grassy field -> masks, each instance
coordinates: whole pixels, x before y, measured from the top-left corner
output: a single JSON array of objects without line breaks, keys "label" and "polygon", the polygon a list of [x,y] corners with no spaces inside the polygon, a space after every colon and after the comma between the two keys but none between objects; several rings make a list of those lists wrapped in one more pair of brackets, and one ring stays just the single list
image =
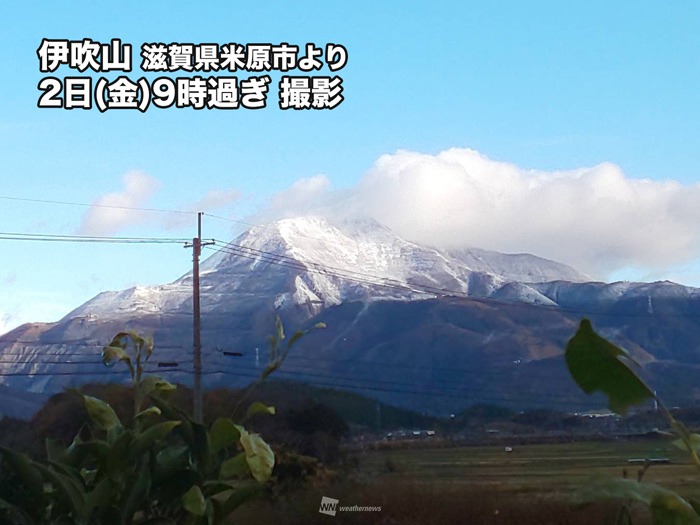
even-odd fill
[{"label": "grassy field", "polygon": [[670,458],[671,464],[653,465],[644,474],[644,481],[655,482],[689,496],[700,497],[700,471],[690,464],[687,454],[673,446],[668,440],[645,440],[514,446],[512,452],[506,453],[503,445],[493,446],[368,451],[360,456],[361,471],[369,477],[398,482],[422,482],[434,484],[458,485],[463,484],[491,487],[495,490],[520,493],[572,493],[576,488],[589,484],[594,477],[603,474],[621,478],[625,469],[629,478],[636,479],[640,466],[629,464],[628,460],[634,458]]},{"label": "grassy field", "polygon": [[[652,466],[645,472],[644,481],[658,483],[687,496],[700,497],[700,471],[691,465],[686,454],[666,440],[647,441],[618,441],[514,446],[512,452],[506,453],[503,445],[493,446],[441,448],[411,448],[367,451],[358,454],[359,466],[331,484],[312,485],[289,494],[281,500],[255,502],[240,511],[233,522],[272,523],[295,525],[320,523],[435,525],[453,524],[494,525],[505,524],[569,525],[616,524],[621,510],[621,502],[596,498],[594,503],[579,504],[571,498],[579,488],[595,486],[597,476],[604,475],[621,478],[625,469],[629,478],[635,480],[641,466],[627,463],[630,458],[668,458],[672,463]],[[322,496],[337,498],[345,505],[381,506],[381,512],[344,513],[332,518],[319,513],[319,504]],[[639,503],[629,507],[635,525],[650,524],[649,510]]]}]

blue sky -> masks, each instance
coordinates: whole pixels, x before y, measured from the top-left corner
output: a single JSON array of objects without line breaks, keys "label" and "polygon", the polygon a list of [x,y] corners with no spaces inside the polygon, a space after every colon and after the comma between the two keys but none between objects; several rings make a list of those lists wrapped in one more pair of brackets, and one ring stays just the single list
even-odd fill
[{"label": "blue sky", "polygon": [[[194,211],[197,204],[211,206],[201,211],[253,223],[350,200],[359,212],[374,213],[405,237],[451,244],[462,242],[505,251],[529,251],[577,266],[599,279],[669,279],[700,286],[698,216],[695,211],[700,177],[700,59],[699,4],[675,2],[355,2],[347,4],[301,1],[292,3],[193,2],[20,2],[3,5],[0,135],[2,158],[0,196],[81,203],[114,202],[141,207]],[[139,71],[141,43],[239,43],[342,44],[348,49],[348,63],[341,71],[345,100],[337,109],[320,111],[280,111],[272,88],[267,109],[228,111],[148,108],[147,112],[39,109],[37,83],[43,78],[36,52],[43,38],[107,42],[115,37],[134,46],[132,79],[156,76]],[[102,290],[173,280],[190,268],[190,253],[178,246],[107,246],[0,241],[3,256],[0,260],[0,331],[27,320],[53,321]],[[90,214],[89,207],[0,200],[0,232],[70,234],[101,231],[108,235],[190,237],[196,232],[194,214],[179,223],[172,215],[135,213],[129,218]],[[411,193],[406,203],[429,193],[432,209],[386,211],[396,189],[390,179]],[[242,230],[237,222],[205,218],[204,236],[227,240]],[[444,208],[474,210],[449,225],[433,215],[443,199],[453,199]],[[527,232],[517,226],[539,210]],[[64,66],[55,73],[58,78],[78,74]],[[434,222],[427,228],[411,223],[407,217]],[[444,167],[456,170],[446,179]]]}]

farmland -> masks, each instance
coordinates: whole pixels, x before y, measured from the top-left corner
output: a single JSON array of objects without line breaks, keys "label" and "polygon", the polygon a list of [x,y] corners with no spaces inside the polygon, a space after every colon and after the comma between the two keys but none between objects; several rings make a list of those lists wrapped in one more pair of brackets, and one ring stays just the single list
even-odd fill
[{"label": "farmland", "polygon": [[[253,519],[287,524],[308,523],[328,523],[327,517],[318,513],[320,498],[326,496],[339,499],[342,505],[381,506],[381,513],[339,513],[335,520],[342,523],[421,524],[565,524],[616,523],[622,502],[596,498],[596,502],[583,504],[576,499],[581,489],[594,487],[608,477],[621,478],[625,468],[629,479],[635,479],[641,466],[628,463],[633,458],[668,458],[671,463],[651,466],[644,475],[644,481],[658,483],[688,496],[700,496],[700,476],[682,451],[675,448],[667,439],[632,441],[607,441],[513,446],[513,452],[506,453],[503,445],[468,447],[399,448],[365,451],[357,455],[358,464],[351,472],[341,475],[336,483],[306,487],[286,497],[284,502],[258,501],[243,509],[236,515],[240,520]],[[635,524],[650,524],[648,510],[644,506],[632,504],[629,508]]]},{"label": "farmland", "polygon": [[669,440],[656,440],[583,442],[513,446],[513,452],[506,452],[502,445],[470,447],[379,450],[366,452],[361,457],[361,470],[366,474],[394,482],[421,481],[434,484],[482,486],[505,492],[524,493],[572,493],[576,488],[589,484],[594,477],[603,475],[622,477],[625,469],[629,478],[635,479],[641,466],[628,463],[632,458],[668,458],[671,463],[651,466],[644,475],[644,481],[658,483],[689,496],[700,496],[700,474],[683,451],[673,446]]}]

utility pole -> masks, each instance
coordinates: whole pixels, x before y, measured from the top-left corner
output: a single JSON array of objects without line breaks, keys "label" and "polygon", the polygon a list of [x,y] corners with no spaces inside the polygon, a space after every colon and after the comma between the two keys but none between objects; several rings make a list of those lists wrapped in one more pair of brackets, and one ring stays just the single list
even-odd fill
[{"label": "utility pole", "polygon": [[214,244],[211,242],[202,243],[202,220],[203,212],[198,212],[198,226],[197,237],[193,238],[192,244],[186,244],[185,248],[193,248],[193,357],[194,378],[193,399],[193,414],[195,422],[200,423],[203,421],[203,395],[201,382],[202,368],[201,345],[201,324],[200,291],[199,260],[201,253],[201,249],[203,245]]}]

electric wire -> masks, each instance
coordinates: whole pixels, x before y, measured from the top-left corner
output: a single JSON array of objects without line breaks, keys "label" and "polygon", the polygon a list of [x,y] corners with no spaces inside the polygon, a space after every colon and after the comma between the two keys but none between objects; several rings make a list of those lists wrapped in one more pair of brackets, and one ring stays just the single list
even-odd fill
[{"label": "electric wire", "polygon": [[83,203],[68,201],[51,200],[45,199],[26,198],[10,196],[0,196],[2,200],[25,202],[48,204],[66,205],[84,207],[92,207],[116,209],[165,213],[196,215],[198,212],[190,211],[152,208],[111,205],[95,203]]},{"label": "electric wire", "polygon": [[118,237],[94,236],[62,235],[58,234],[6,232],[0,232],[0,240],[28,241],[51,242],[73,242],[96,243],[127,244],[183,244],[188,242],[188,239],[180,238],[139,237]]},{"label": "electric wire", "polygon": [[[408,284],[398,280],[312,262],[302,262],[291,257],[214,239],[220,253],[264,262],[305,272],[317,273],[353,282],[410,292],[449,297],[472,298],[466,292],[428,285]],[[110,237],[40,234],[26,234],[11,232],[0,232],[0,240],[17,240],[51,242],[127,243],[161,244],[166,243],[188,243],[190,239],[143,237]],[[445,393],[441,391],[429,392],[406,389],[402,390],[387,388],[382,385],[392,385],[400,387],[417,386],[413,383],[397,381],[354,378],[327,374],[317,374],[302,370],[283,370],[278,374],[287,376],[294,374],[325,380],[345,381],[344,385],[332,384],[328,386],[403,393],[424,394],[452,397],[461,396],[466,392]],[[185,213],[195,215],[196,212],[115,206],[34,199],[26,199],[0,196],[0,199],[70,205],[115,208],[170,213]],[[54,372],[50,373],[8,372],[2,371],[1,376],[25,375],[30,376],[61,375],[79,375],[84,372]],[[204,374],[246,374],[257,369],[238,366],[235,371],[224,369],[203,371]],[[51,364],[62,365],[101,364],[101,361],[41,362],[32,361],[20,364]],[[155,369],[150,372],[191,374],[194,372],[176,367],[171,369]],[[594,315],[641,317],[636,313],[630,313],[602,311]],[[355,361],[355,364],[419,368],[408,365]],[[552,306],[555,310],[564,312],[592,314],[591,310],[582,310]],[[110,370],[108,371],[94,371],[90,374],[124,374],[127,370]],[[478,373],[484,375],[485,371],[456,370],[452,368],[447,370],[465,374]],[[254,226],[248,223],[205,213],[206,216]],[[203,290],[202,295],[226,295],[227,292],[210,292]],[[528,304],[505,302],[512,306],[532,307]],[[164,314],[167,315],[192,315],[186,312]],[[105,345],[81,343],[86,346],[100,347]],[[56,344],[71,346],[71,341],[65,341]],[[0,362],[4,364],[17,364],[17,362]],[[188,294],[190,290],[176,290]],[[211,247],[204,246],[209,250],[218,251]],[[319,358],[305,358],[312,361]],[[22,340],[16,344],[26,344]],[[179,350],[183,347],[171,347]],[[258,377],[255,373],[249,377]]]}]

